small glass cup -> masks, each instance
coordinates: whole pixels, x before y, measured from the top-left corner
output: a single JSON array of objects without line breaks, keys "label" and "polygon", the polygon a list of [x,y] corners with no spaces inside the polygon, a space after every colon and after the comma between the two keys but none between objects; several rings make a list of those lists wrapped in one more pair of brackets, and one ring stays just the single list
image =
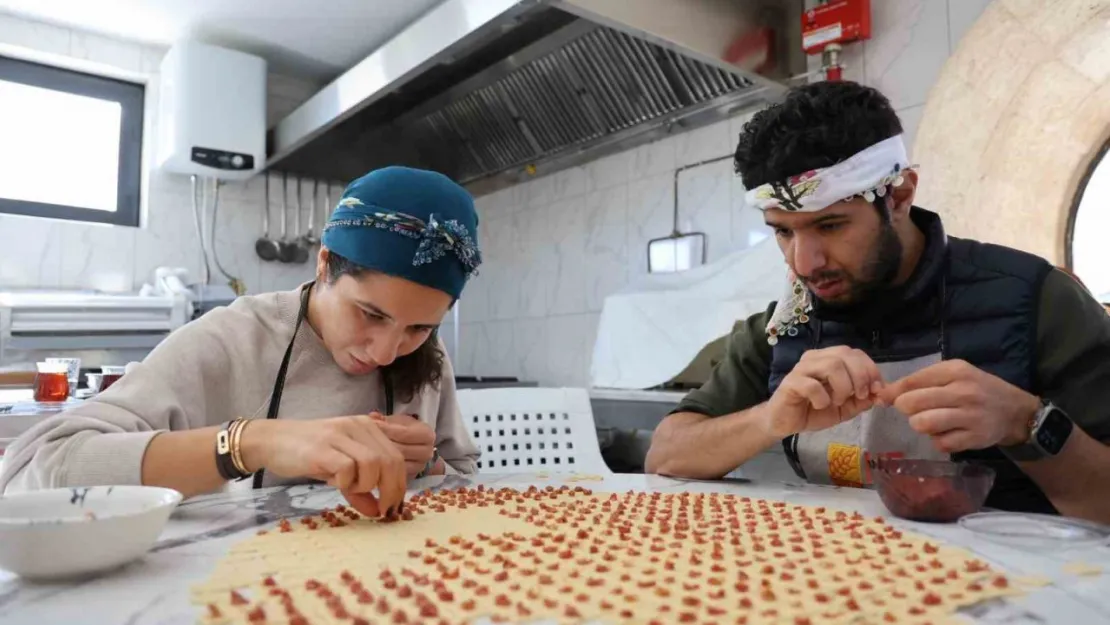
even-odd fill
[{"label": "small glass cup", "polygon": [[81,359],[77,358],[47,358],[44,362],[51,363],[59,363],[67,366],[67,375],[69,386],[69,395],[72,396],[76,393],[79,381]]},{"label": "small glass cup", "polygon": [[37,366],[37,372],[34,387],[34,401],[39,402],[66,402],[69,396],[68,366],[64,363],[54,362],[39,362]]},{"label": "small glass cup", "polygon": [[101,369],[101,382],[99,392],[103,392],[124,376],[125,370],[125,366],[103,366]]}]

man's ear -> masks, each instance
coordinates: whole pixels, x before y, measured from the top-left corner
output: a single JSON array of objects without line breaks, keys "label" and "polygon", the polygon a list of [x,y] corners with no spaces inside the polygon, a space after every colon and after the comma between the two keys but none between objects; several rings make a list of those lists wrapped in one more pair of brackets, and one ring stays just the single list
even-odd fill
[{"label": "man's ear", "polygon": [[918,175],[915,170],[909,169],[902,172],[903,181],[901,185],[892,188],[892,196],[893,204],[891,208],[893,215],[907,215],[914,202],[918,180]]}]

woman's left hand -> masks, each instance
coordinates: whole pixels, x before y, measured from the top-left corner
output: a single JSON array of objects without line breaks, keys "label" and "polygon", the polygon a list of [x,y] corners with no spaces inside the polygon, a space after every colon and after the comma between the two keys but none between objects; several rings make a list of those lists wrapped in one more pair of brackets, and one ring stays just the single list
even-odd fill
[{"label": "woman's left hand", "polygon": [[406,472],[408,479],[412,479],[421,472],[429,460],[433,457],[436,434],[431,427],[414,416],[406,415],[394,415],[384,416],[379,413],[375,412],[369,416],[376,421],[380,429],[397,447],[401,452],[406,464]]}]

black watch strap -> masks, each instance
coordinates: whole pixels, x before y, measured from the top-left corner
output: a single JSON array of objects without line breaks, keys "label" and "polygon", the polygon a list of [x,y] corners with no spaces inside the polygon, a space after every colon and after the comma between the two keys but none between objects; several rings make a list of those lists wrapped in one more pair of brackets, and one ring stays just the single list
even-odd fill
[{"label": "black watch strap", "polygon": [[239,470],[235,463],[233,456],[233,427],[238,420],[233,420],[223,424],[217,435],[215,453],[217,470],[223,479],[230,481],[243,479],[249,475]]}]

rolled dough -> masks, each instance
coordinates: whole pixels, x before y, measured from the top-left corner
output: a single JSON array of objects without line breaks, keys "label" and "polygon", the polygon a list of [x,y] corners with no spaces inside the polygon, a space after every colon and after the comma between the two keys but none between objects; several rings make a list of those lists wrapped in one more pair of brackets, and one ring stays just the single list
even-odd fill
[{"label": "rolled dough", "polygon": [[939,623],[949,621],[958,607],[1017,592],[1008,579],[968,553],[895,528],[881,518],[723,494],[595,493],[581,486],[517,490],[462,489],[420,493],[405,504],[407,521],[388,523],[367,519],[343,506],[320,515],[289,521],[234,546],[207,580],[191,590],[203,624],[312,623],[468,623],[481,616],[504,622],[528,622],[543,619],[559,622],[773,624]]}]

